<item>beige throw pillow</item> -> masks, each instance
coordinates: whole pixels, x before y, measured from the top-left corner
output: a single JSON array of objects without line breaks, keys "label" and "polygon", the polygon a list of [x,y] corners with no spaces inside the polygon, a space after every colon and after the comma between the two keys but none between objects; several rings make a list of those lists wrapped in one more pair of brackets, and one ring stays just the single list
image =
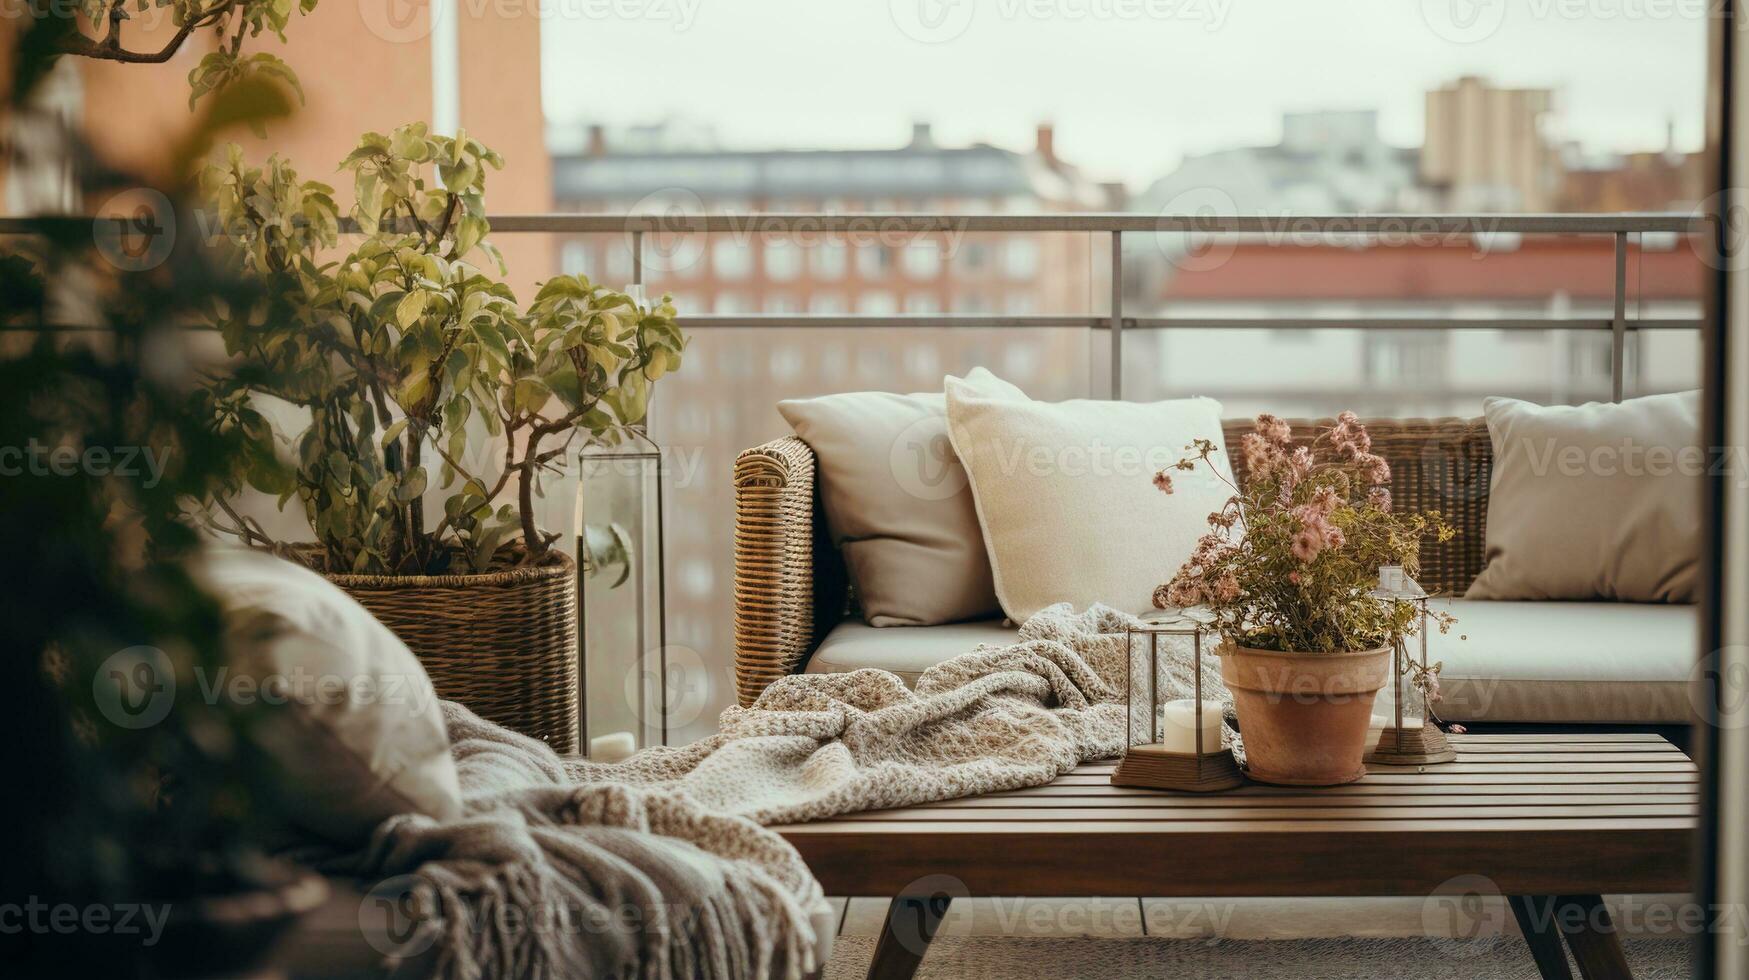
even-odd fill
[{"label": "beige throw pillow", "polygon": [[438,698],[422,665],[402,641],[341,589],[307,568],[259,551],[214,547],[197,567],[201,582],[223,607],[231,657],[224,688],[260,698],[266,713],[255,733],[278,765],[280,777],[288,782],[286,817],[304,830],[340,844],[361,845],[384,818],[414,812],[442,820],[461,816],[460,789]]},{"label": "beige throw pillow", "polygon": [[[1051,403],[992,396],[978,386],[950,376],[946,382],[949,427],[954,446],[969,475],[1001,605],[1007,617],[1019,623],[1046,606],[1066,600],[1079,610],[1096,601],[1133,614],[1148,611],[1155,587],[1175,573],[1207,529],[1206,518],[1231,495],[1218,401],[1202,398],[1144,403],[1079,400]],[[1204,467],[1172,474],[1176,491],[1166,495],[1153,485],[1152,475],[1180,459],[1197,437],[1214,441],[1219,477]]]},{"label": "beige throw pillow", "polygon": [[1488,398],[1484,404],[1494,455],[1485,544],[1487,564],[1465,595],[1471,599],[1542,599],[1692,602],[1695,598],[1701,527],[1701,482],[1707,461],[1700,448],[1698,391],[1576,406],[1543,406],[1508,398]]},{"label": "beige throw pillow", "polygon": [[[944,395],[861,392],[779,402],[777,410],[816,454],[822,504],[833,541],[840,547],[865,620],[872,626],[932,625],[996,615],[999,609],[968,481],[948,439]],[[995,396],[1025,398],[1022,392],[981,368],[973,371],[967,382]]]}]

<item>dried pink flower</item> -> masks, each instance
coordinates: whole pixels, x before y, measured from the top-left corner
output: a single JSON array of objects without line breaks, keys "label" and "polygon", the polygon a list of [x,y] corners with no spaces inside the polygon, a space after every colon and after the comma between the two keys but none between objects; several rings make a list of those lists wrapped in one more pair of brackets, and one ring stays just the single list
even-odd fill
[{"label": "dried pink flower", "polygon": [[1153,478],[1153,485],[1163,493],[1170,494],[1174,491],[1173,481],[1171,475],[1164,470],[1156,472]]},{"label": "dried pink flower", "polygon": [[1196,582],[1180,577],[1167,586],[1167,597],[1170,605],[1183,608],[1196,606],[1202,603],[1203,597],[1200,587]]},{"label": "dried pink flower", "polygon": [[1338,527],[1327,527],[1324,533],[1324,542],[1327,547],[1333,549],[1340,549],[1345,543],[1346,539],[1342,530]]},{"label": "dried pink flower", "polygon": [[1308,563],[1314,561],[1324,546],[1324,535],[1310,526],[1298,532],[1293,536],[1291,546],[1293,555],[1301,562]]},{"label": "dried pink flower", "polygon": [[1241,588],[1236,576],[1230,571],[1222,574],[1214,585],[1214,598],[1221,602],[1231,602],[1239,597]]},{"label": "dried pink flower", "polygon": [[1389,483],[1391,478],[1391,469],[1387,461],[1381,456],[1374,455],[1368,452],[1360,452],[1355,459],[1355,463],[1362,471],[1363,476],[1374,485],[1383,485]]},{"label": "dried pink flower", "polygon": [[1392,509],[1392,493],[1388,487],[1375,486],[1368,493],[1368,503],[1377,510],[1389,513]]},{"label": "dried pink flower", "polygon": [[1290,467],[1296,481],[1303,479],[1310,474],[1314,466],[1314,461],[1311,451],[1307,447],[1301,446],[1294,449],[1289,456]]},{"label": "dried pink flower", "polygon": [[1261,413],[1255,418],[1255,432],[1279,448],[1285,449],[1290,445],[1292,436],[1291,428],[1284,420],[1270,413]]}]

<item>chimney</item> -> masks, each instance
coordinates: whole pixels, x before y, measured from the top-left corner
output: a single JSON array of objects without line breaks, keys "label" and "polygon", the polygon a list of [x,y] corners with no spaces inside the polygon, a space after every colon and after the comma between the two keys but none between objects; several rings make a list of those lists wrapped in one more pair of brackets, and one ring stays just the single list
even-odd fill
[{"label": "chimney", "polygon": [[927,122],[913,122],[911,138],[908,149],[929,149],[934,147],[931,128],[931,124]]},{"label": "chimney", "polygon": [[1036,137],[1035,152],[1052,168],[1056,168],[1059,162],[1054,151],[1054,129],[1051,123],[1040,123],[1036,130]]},{"label": "chimney", "polygon": [[600,157],[607,155],[607,147],[604,127],[600,124],[590,124],[587,133],[586,155],[590,157]]}]

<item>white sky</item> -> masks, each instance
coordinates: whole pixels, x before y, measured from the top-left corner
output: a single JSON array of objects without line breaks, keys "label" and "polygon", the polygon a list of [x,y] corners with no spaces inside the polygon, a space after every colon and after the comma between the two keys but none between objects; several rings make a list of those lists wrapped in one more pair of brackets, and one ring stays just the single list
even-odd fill
[{"label": "white sky", "polygon": [[1594,150],[1661,149],[1667,120],[1675,119],[1678,147],[1697,150],[1702,138],[1708,0],[542,0],[544,109],[551,123],[629,125],[675,117],[712,126],[722,144],[736,148],[885,147],[904,143],[913,120],[930,122],[944,146],[983,141],[1018,149],[1030,147],[1036,122],[1054,121],[1059,154],[1097,179],[1121,179],[1137,190],[1172,168],[1183,154],[1277,140],[1283,110],[1378,108],[1385,139],[1407,147],[1421,142],[1423,92],[1464,74],[1479,74],[1502,86],[1555,88],[1559,133]]}]

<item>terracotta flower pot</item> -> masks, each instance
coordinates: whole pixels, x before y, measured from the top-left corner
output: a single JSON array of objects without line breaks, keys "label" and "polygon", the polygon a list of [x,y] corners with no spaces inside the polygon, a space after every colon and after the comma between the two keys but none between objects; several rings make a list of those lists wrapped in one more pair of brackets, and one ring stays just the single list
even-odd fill
[{"label": "terracotta flower pot", "polygon": [[1280,652],[1223,644],[1219,650],[1222,677],[1233,694],[1250,778],[1260,782],[1287,785],[1337,785],[1358,781],[1365,773],[1363,758],[1371,715],[1378,691],[1388,682],[1391,668],[1391,648],[1339,654]]}]

